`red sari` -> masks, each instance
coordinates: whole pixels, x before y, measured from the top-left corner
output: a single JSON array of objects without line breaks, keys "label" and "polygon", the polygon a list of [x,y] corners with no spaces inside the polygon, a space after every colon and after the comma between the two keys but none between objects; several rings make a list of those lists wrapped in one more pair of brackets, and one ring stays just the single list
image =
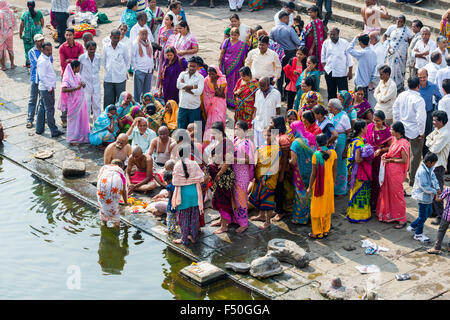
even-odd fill
[{"label": "red sari", "polygon": [[[390,158],[401,159],[401,152],[404,151],[407,155],[407,159],[406,163],[386,163],[382,161],[379,169],[382,170],[382,166],[384,166],[384,180],[381,184],[380,194],[378,200],[376,213],[380,221],[389,222],[397,221],[400,222],[407,222],[403,185],[408,170],[410,143],[404,138],[398,140],[394,138],[389,150],[386,155],[386,158]],[[375,179],[378,177],[372,177]]]},{"label": "red sari", "polygon": [[319,126],[315,123],[312,124],[307,127],[305,127],[306,131],[311,133],[315,136],[316,136],[323,132],[322,131]]},{"label": "red sari", "polygon": [[305,31],[306,37],[306,47],[308,50],[308,56],[315,55],[318,60],[318,65],[319,71],[324,71],[321,61],[321,52],[324,40],[324,25],[320,19],[316,19],[310,22],[306,27]]}]

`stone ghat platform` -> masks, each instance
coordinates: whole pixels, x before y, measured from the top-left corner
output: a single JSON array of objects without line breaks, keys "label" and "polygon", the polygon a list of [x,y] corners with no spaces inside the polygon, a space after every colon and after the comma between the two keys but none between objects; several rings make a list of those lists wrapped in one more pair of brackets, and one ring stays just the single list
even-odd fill
[{"label": "stone ghat platform", "polygon": [[[345,217],[346,199],[336,200],[336,214],[333,215],[330,235],[324,240],[310,240],[307,236],[311,226],[298,226],[290,223],[288,218],[278,223],[274,223],[270,229],[262,231],[257,228],[262,222],[250,222],[248,230],[242,234],[234,233],[235,227],[230,227],[229,233],[214,235],[209,223],[220,218],[215,210],[207,209],[205,218],[207,225],[203,228],[197,244],[186,246],[173,244],[170,238],[163,232],[164,224],[149,213],[132,214],[122,208],[122,221],[151,235],[163,242],[172,249],[194,261],[207,261],[224,270],[231,279],[269,299],[324,299],[319,293],[319,287],[328,283],[332,277],[340,277],[344,287],[358,289],[347,299],[361,299],[367,290],[377,292],[380,299],[448,299],[450,286],[449,255],[447,250],[440,256],[429,255],[424,251],[432,244],[424,245],[412,239],[412,235],[404,230],[394,230],[391,225],[378,222],[375,217],[367,224],[350,224]],[[25,117],[12,116],[3,120],[8,137],[0,151],[1,155],[26,169],[39,178],[95,208],[97,207],[96,188],[93,183],[103,162],[103,153],[91,145],[70,146],[63,138],[53,139],[46,135],[40,136],[24,129]],[[256,279],[247,274],[238,274],[225,268],[225,262],[249,262],[267,253],[267,242],[275,238],[281,238],[294,241],[308,252],[311,262],[307,268],[300,269],[282,262],[283,273],[267,279]],[[62,178],[62,162],[68,159],[79,159],[85,162],[87,171],[83,178]],[[360,242],[367,239],[390,250],[373,256],[366,256]],[[381,272],[370,274],[360,274],[354,266],[376,264]],[[417,215],[417,210],[413,200],[407,197],[408,211],[408,220],[412,221]],[[45,160],[35,159],[32,155],[38,151],[53,151],[53,156]],[[400,282],[394,279],[396,273],[411,273],[412,280]],[[437,229],[426,222],[425,233],[434,239]],[[148,201],[149,197],[141,195],[136,198]]]},{"label": "stone ghat platform", "polygon": [[[444,242],[445,252],[440,256],[431,256],[425,252],[432,244],[424,245],[412,239],[412,235],[405,230],[394,230],[391,225],[378,222],[375,216],[367,224],[350,224],[345,217],[347,198],[336,200],[330,235],[324,240],[310,240],[307,235],[311,230],[310,226],[299,226],[291,224],[288,218],[272,225],[270,230],[260,231],[257,227],[261,222],[250,222],[248,231],[237,235],[233,226],[227,234],[214,235],[209,223],[219,218],[219,213],[210,209],[206,210],[206,224],[197,244],[187,247],[173,244],[164,232],[162,222],[145,214],[131,214],[123,212],[122,221],[162,240],[167,246],[194,261],[208,261],[224,270],[231,279],[269,299],[324,299],[318,289],[322,284],[327,285],[333,277],[339,277],[346,288],[359,287],[359,293],[346,298],[361,299],[365,290],[376,291],[380,299],[450,299],[450,280],[448,244],[448,236]],[[74,196],[93,208],[97,208],[96,187],[91,183],[97,180],[98,171],[103,163],[103,153],[91,145],[69,146],[64,136],[54,139],[50,138],[47,129],[44,135],[40,136],[25,128],[29,93],[29,73],[21,66],[24,62],[22,42],[16,36],[14,44],[18,68],[0,73],[0,117],[8,137],[0,151],[0,155],[23,167],[39,178]],[[255,279],[249,275],[237,274],[225,268],[225,262],[248,262],[267,253],[267,242],[275,238],[290,239],[309,252],[310,263],[308,268],[300,269],[282,262],[284,273],[264,280]],[[185,7],[191,29],[200,42],[200,54],[208,64],[216,64],[223,32],[228,23],[229,9],[224,5],[211,9],[204,7]],[[247,7],[239,14],[243,23],[253,26],[260,24],[268,31],[272,28],[274,15],[280,7],[269,7],[255,13],[249,12]],[[62,164],[64,160],[78,157],[85,162],[87,171],[84,177],[76,179],[62,178]],[[98,43],[118,24],[123,6],[102,9],[114,23],[99,26],[95,39]],[[360,242],[366,239],[390,250],[375,256],[366,256]],[[350,39],[361,31],[351,26],[345,26],[331,20],[330,27],[339,26],[343,37]],[[409,223],[417,217],[417,203],[408,197],[406,201]],[[381,271],[373,274],[360,274],[354,266],[376,264]],[[36,160],[31,156],[37,151],[53,150],[53,156],[45,160]],[[424,233],[435,239],[437,228],[427,221]],[[410,273],[412,279],[407,281],[396,281],[394,275],[398,273]],[[37,9],[49,8],[49,2],[37,0]],[[54,49],[55,67],[59,75],[59,56]],[[127,90],[132,93],[132,79],[127,82]],[[11,4],[24,6],[19,0],[10,0]],[[56,94],[59,101],[60,83],[58,79]],[[58,126],[60,113],[57,109],[55,116]],[[233,114],[228,110],[228,118],[233,120]],[[45,34],[50,40],[50,32],[46,28]],[[303,20],[307,21],[306,15],[302,13]],[[405,187],[409,194],[411,188]]]}]

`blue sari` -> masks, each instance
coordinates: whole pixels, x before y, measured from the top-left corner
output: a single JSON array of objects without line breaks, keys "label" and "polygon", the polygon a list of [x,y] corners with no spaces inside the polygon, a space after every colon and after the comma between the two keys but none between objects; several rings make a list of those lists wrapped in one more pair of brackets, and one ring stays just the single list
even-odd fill
[{"label": "blue sari", "polygon": [[105,142],[109,143],[115,141],[115,138],[119,130],[119,127],[117,121],[117,115],[114,115],[115,124],[113,134],[108,129],[111,123],[111,119],[107,115],[110,108],[109,105],[100,115],[94,123],[93,127],[89,135],[89,142],[93,145],[98,146]]},{"label": "blue sari", "polygon": [[121,16],[120,23],[124,23],[125,22],[127,24],[128,28],[126,35],[128,37],[130,36],[130,32],[132,27],[137,23],[137,16],[136,12],[131,9],[128,9],[128,8],[124,11],[123,11]]},{"label": "blue sari", "polygon": [[118,117],[120,119],[124,118],[128,113],[130,113],[132,107],[136,105],[131,102],[125,107],[122,106],[123,100],[124,102],[125,97],[128,93],[125,91],[123,91],[120,95],[118,101],[116,105]]},{"label": "blue sari", "polygon": [[[334,191],[335,195],[345,195],[347,192],[347,180],[348,176],[347,165],[347,159],[346,154],[344,154],[346,144],[347,136],[345,132],[341,133],[338,133],[338,136],[335,148],[337,155],[337,174]],[[343,115],[347,115],[345,111],[341,111],[332,118],[331,121],[336,128],[340,122]]]},{"label": "blue sari", "polygon": [[293,179],[295,189],[294,202],[292,217],[292,222],[300,224],[307,224],[310,219],[310,207],[311,199],[310,195],[307,195],[306,191],[309,185],[310,176],[312,171],[312,161],[313,149],[308,144],[307,140],[302,137],[300,133],[296,133],[296,138],[291,145],[291,150],[297,155],[297,165],[293,170]]},{"label": "blue sari", "polygon": [[319,92],[320,84],[320,72],[317,70],[313,70],[315,71],[309,72],[307,75],[304,70],[298,78],[296,84],[297,93],[296,98],[294,104],[294,108],[297,112],[298,111],[302,95],[303,95],[303,90],[301,90],[301,84],[304,78],[306,78],[309,76],[313,78],[315,80],[316,84],[316,90],[312,90]]}]

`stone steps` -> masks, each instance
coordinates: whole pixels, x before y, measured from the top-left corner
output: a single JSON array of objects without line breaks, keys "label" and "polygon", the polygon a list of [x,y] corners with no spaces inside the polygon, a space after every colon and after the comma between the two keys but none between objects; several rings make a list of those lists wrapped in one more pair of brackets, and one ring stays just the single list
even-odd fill
[{"label": "stone steps", "polygon": [[[382,32],[385,32],[388,26],[395,23],[397,15],[404,14],[407,18],[407,24],[410,28],[412,20],[416,19],[420,19],[424,25],[430,27],[434,40],[439,33],[440,18],[447,8],[450,7],[450,3],[440,9],[437,4],[424,7],[424,6],[413,8],[413,6],[405,4],[401,4],[388,0],[380,0],[380,4],[383,5],[387,4],[387,7],[390,18],[386,20],[382,19]],[[353,26],[362,30],[364,26],[363,20],[361,16],[361,9],[364,5],[364,0],[354,0],[350,2],[347,0],[333,0],[333,5],[332,9],[333,13],[330,21],[335,21],[347,25]],[[314,0],[303,0],[296,3],[297,10],[302,13],[306,13],[308,8],[316,3]],[[283,5],[288,2],[284,0],[278,2]],[[408,8],[408,12],[404,12],[406,7]],[[434,0],[437,1],[443,2],[443,0]]]}]

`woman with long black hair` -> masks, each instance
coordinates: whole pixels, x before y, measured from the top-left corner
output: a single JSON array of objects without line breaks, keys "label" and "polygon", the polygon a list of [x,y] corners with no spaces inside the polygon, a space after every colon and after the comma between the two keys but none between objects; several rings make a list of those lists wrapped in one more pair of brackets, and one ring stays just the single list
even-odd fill
[{"label": "woman with long black hair", "polygon": [[28,68],[30,67],[30,63],[28,53],[34,46],[34,39],[33,39],[36,34],[43,34],[44,20],[42,12],[39,10],[35,10],[35,1],[28,1],[27,3],[28,11],[23,12],[21,19],[19,34],[20,37],[23,41],[25,51],[26,65],[24,65]]}]

